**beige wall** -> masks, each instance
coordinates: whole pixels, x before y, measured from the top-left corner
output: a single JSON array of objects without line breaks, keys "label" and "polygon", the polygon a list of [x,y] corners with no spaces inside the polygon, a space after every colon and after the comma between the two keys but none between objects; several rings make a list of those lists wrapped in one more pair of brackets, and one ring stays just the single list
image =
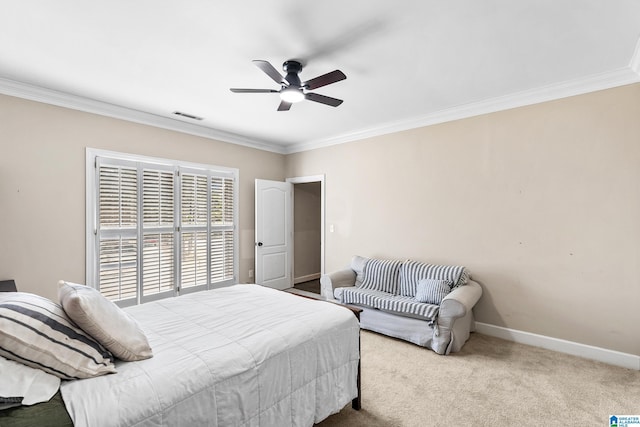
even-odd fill
[{"label": "beige wall", "polygon": [[254,221],[254,178],[281,180],[286,177],[326,174],[326,225],[333,224],[336,231],[326,234],[326,271],[342,268],[354,254],[467,265],[485,290],[476,312],[477,321],[640,355],[640,285],[640,85],[633,85],[287,156],[275,154],[90,114],[0,95],[0,279],[15,278],[20,289],[55,298],[57,279],[84,282],[85,147],[89,147],[240,168],[240,282],[246,282],[253,263]]},{"label": "beige wall", "polygon": [[294,279],[303,278],[306,276],[321,274],[321,186],[319,182],[303,183],[294,185]]},{"label": "beige wall", "polygon": [[284,180],[284,156],[272,153],[119,120],[6,96],[0,95],[0,280],[14,277],[20,290],[36,293],[51,298],[57,298],[57,281],[61,279],[85,283],[85,146],[94,148],[238,168],[240,177],[240,282],[249,282],[248,271],[254,265],[254,180],[258,178]]},{"label": "beige wall", "polygon": [[326,271],[344,267],[354,254],[466,265],[485,290],[476,310],[477,321],[629,353],[640,356],[640,84],[589,94],[291,155],[287,157],[287,176],[326,174],[326,225],[334,224],[335,232],[326,234]]}]

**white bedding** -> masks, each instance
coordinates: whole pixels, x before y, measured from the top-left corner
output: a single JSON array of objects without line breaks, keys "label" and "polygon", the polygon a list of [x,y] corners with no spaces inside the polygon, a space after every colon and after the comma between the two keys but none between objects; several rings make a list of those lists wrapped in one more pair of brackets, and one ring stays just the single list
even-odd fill
[{"label": "white bedding", "polygon": [[340,410],[357,396],[356,378],[359,355],[359,325],[352,312],[338,305],[308,299],[256,285],[236,285],[230,287],[187,295],[140,305],[126,309],[139,323],[147,335],[154,354],[153,358],[141,361],[116,363],[118,373],[90,379],[62,382],[61,391],[68,411],[76,427],[121,426],[262,426],[309,426]]}]

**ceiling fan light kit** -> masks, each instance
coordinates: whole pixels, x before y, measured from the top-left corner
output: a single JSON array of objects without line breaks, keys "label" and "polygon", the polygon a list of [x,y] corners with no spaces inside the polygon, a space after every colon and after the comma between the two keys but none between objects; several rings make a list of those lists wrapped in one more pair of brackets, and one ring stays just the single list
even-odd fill
[{"label": "ceiling fan light kit", "polygon": [[283,69],[287,75],[283,77],[268,61],[260,60],[254,60],[253,63],[272,79],[281,86],[280,90],[268,89],[247,89],[231,88],[230,90],[235,93],[278,93],[282,99],[277,111],[288,111],[293,103],[301,102],[304,99],[335,107],[339,106],[343,101],[339,99],[326,96],[315,93],[309,91],[346,79],[346,75],[339,70],[335,70],[302,83],[298,75],[302,70],[302,65],[299,61],[291,60],[285,61],[283,65]]},{"label": "ceiling fan light kit", "polygon": [[296,103],[301,101],[305,99],[305,95],[301,89],[294,88],[290,87],[286,87],[280,91],[281,100],[290,103]]}]

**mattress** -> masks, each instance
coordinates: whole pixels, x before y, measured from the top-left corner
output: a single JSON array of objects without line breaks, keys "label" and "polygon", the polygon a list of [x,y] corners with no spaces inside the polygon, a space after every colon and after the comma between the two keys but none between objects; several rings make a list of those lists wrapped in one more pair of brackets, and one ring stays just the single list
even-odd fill
[{"label": "mattress", "polygon": [[357,376],[359,357],[359,324],[351,311],[338,305],[304,298],[256,285],[236,285],[230,287],[195,293],[127,308],[127,312],[136,319],[146,334],[153,349],[154,357],[143,361],[116,363],[117,373],[89,379],[63,382],[61,392],[69,414],[76,427],[127,426],[310,426],[339,411],[357,396]]}]

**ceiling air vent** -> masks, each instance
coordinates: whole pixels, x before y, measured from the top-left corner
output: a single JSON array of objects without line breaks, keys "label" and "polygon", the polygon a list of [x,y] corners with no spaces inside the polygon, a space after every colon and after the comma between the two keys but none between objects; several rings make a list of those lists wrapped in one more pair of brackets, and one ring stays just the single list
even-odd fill
[{"label": "ceiling air vent", "polygon": [[204,120],[202,119],[204,118],[193,115],[177,111],[176,111],[172,114],[179,116],[195,120]]}]

